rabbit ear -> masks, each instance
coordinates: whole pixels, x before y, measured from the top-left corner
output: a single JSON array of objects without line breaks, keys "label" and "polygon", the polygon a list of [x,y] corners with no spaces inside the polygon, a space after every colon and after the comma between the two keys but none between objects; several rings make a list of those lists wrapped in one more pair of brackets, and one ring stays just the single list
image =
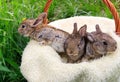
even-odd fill
[{"label": "rabbit ear", "polygon": [[93,36],[89,33],[87,33],[87,38],[90,42],[94,42],[95,40]]},{"label": "rabbit ear", "polygon": [[96,32],[98,33],[102,33],[102,32],[98,24],[96,26]]},{"label": "rabbit ear", "polygon": [[86,33],[87,27],[86,23],[84,26],[83,26],[79,29],[79,33],[81,36],[85,36],[87,32]]},{"label": "rabbit ear", "polygon": [[72,34],[76,34],[77,32],[77,23],[74,23],[74,28]]},{"label": "rabbit ear", "polygon": [[35,27],[40,24],[42,24],[44,19],[47,15],[48,14],[44,12],[40,14],[33,24],[33,27]]}]

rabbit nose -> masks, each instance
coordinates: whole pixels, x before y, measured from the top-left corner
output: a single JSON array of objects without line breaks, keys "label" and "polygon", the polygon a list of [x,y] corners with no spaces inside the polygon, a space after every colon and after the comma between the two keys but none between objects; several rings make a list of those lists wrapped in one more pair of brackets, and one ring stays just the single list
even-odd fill
[{"label": "rabbit nose", "polygon": [[115,47],[115,51],[117,48],[117,44]]},{"label": "rabbit nose", "polygon": [[74,53],[72,52],[74,51],[70,51],[70,54]]},{"label": "rabbit nose", "polygon": [[117,45],[113,47],[112,50],[113,51],[115,51],[117,49]]}]

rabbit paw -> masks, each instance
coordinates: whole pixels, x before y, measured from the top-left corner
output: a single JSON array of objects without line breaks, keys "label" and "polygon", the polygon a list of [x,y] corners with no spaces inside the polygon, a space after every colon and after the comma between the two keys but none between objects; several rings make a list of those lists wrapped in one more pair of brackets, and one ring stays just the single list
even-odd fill
[{"label": "rabbit paw", "polygon": [[76,64],[77,63],[81,63],[82,61],[81,60],[77,60]]},{"label": "rabbit paw", "polygon": [[47,45],[47,43],[44,39],[43,41],[39,42],[39,45],[44,46],[42,45]]}]

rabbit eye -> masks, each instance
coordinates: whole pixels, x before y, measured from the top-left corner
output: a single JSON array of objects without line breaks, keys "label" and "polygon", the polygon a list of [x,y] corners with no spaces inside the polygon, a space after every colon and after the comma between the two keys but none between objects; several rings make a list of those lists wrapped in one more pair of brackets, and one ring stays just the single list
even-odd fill
[{"label": "rabbit eye", "polygon": [[108,45],[107,42],[103,41],[104,46],[105,45]]},{"label": "rabbit eye", "polygon": [[77,45],[79,49],[81,49],[80,45],[79,44]]},{"label": "rabbit eye", "polygon": [[27,26],[23,25],[22,24],[22,28],[25,28]]},{"label": "rabbit eye", "polygon": [[78,45],[77,45],[80,50],[81,50],[81,47],[79,43]]}]

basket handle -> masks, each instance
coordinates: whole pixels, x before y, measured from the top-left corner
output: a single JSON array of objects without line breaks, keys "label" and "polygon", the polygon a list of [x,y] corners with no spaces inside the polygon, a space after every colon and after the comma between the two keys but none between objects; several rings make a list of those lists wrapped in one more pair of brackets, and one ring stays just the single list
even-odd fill
[{"label": "basket handle", "polygon": [[[117,35],[120,35],[120,20],[119,15],[115,7],[111,1],[109,0],[103,0],[103,1],[107,7],[108,7],[112,14],[114,18],[115,25],[116,29],[115,31]],[[46,12],[48,14],[48,10],[52,2],[52,0],[47,0],[46,4],[44,8],[44,12]],[[47,24],[48,22],[47,16],[49,15],[47,15],[45,19],[44,20],[44,24]]]},{"label": "basket handle", "polygon": [[44,8],[44,12],[46,12],[47,14],[47,15],[44,20],[43,23],[46,24],[48,23],[48,17],[47,19],[48,16],[48,11],[50,6],[52,2],[52,0],[47,0],[46,4]]},{"label": "basket handle", "polygon": [[114,18],[115,25],[116,29],[115,31],[117,35],[120,35],[120,20],[119,15],[115,7],[111,1],[109,0],[103,0],[103,1],[109,9],[111,12]]}]

